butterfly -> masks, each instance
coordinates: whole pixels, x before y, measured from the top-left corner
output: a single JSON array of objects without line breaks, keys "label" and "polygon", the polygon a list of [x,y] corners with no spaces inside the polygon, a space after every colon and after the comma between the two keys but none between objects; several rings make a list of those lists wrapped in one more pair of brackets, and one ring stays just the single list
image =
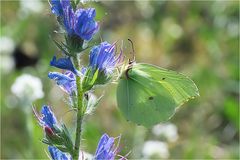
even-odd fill
[{"label": "butterfly", "polygon": [[[117,88],[117,102],[118,106],[123,113],[127,120],[129,120],[143,126],[150,127],[155,124],[169,120],[180,106],[189,100],[199,96],[199,92],[197,87],[193,81],[185,75],[153,65],[145,63],[136,63],[134,56],[133,60],[129,60],[129,63],[125,71],[123,71],[121,76],[120,76]],[[133,41],[129,40],[131,43]]]}]

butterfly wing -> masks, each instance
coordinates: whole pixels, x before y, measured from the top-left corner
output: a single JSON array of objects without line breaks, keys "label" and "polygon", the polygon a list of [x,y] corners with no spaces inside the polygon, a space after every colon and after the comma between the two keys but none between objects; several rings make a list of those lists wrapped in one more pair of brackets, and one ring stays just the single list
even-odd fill
[{"label": "butterfly wing", "polygon": [[186,101],[199,95],[198,90],[194,82],[187,77],[183,75],[173,71],[167,70],[153,65],[140,63],[135,65],[128,71],[127,76],[125,72],[120,79],[117,90],[117,102],[120,109],[123,113],[126,118],[138,124],[148,127],[160,122],[167,121],[175,112],[176,108],[182,105]]}]

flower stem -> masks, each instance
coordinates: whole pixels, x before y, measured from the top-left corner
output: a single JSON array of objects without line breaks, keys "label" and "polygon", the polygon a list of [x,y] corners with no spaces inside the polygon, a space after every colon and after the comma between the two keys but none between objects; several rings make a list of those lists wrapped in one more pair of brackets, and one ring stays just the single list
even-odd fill
[{"label": "flower stem", "polygon": [[[83,102],[83,93],[81,83],[81,78],[80,76],[76,76],[77,95],[77,118],[76,135],[75,141],[74,152],[73,159],[79,159],[79,152],[81,140],[82,123],[83,118],[84,114],[83,112],[82,114]],[[79,69],[80,67],[79,62],[77,56],[73,58],[74,63],[76,67],[77,68]]]}]

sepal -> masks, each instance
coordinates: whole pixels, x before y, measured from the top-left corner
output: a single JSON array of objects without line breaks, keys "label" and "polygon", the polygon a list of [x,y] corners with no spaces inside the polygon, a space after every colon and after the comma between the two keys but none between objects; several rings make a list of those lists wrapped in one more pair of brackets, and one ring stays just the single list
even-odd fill
[{"label": "sepal", "polygon": [[71,55],[69,52],[70,48],[65,44],[61,42],[61,44],[55,40],[53,39],[52,39],[55,45],[66,55],[70,57]]},{"label": "sepal", "polygon": [[74,54],[82,52],[83,48],[82,48],[84,41],[83,39],[76,35],[67,35],[69,36],[65,36],[66,44],[67,42],[67,46],[69,49],[70,54],[71,52],[71,56],[77,56],[75,55]]},{"label": "sepal", "polygon": [[112,75],[107,75],[102,71],[100,71],[97,78],[95,82],[95,85],[104,85],[108,83],[109,83],[112,78]]},{"label": "sepal", "polygon": [[85,97],[86,97],[88,98],[84,98],[84,103],[85,105],[83,106],[86,106],[85,110],[85,114],[89,114],[88,115],[92,113],[96,108],[103,96],[103,95],[98,98],[93,94],[91,93],[87,93]]},{"label": "sepal", "polygon": [[82,86],[84,91],[88,91],[91,90],[94,85],[95,85],[98,78],[99,70],[97,70],[93,73],[91,68],[89,68],[91,67],[87,68],[84,74],[83,80],[82,82]]},{"label": "sepal", "polygon": [[73,153],[73,149],[74,147],[73,142],[71,138],[70,134],[67,128],[64,124],[61,124],[60,127],[56,127],[56,129],[54,125],[54,129],[49,128],[51,127],[46,127],[44,128],[45,134],[45,138],[42,139],[42,142],[49,145],[57,147],[59,150],[63,152],[67,152],[71,154]]}]

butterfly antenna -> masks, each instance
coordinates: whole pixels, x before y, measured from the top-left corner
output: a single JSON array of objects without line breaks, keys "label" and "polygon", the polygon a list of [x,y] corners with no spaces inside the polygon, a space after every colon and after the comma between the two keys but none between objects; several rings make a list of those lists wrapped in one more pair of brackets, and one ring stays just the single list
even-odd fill
[{"label": "butterfly antenna", "polygon": [[128,40],[131,44],[132,48],[132,52],[130,52],[132,55],[132,59],[129,59],[129,64],[133,64],[131,63],[135,62],[135,52],[133,43],[131,39],[128,39]]},{"label": "butterfly antenna", "polygon": [[127,69],[125,73],[127,78],[129,78],[129,73],[128,75],[129,70],[133,67],[133,63],[135,62],[135,52],[133,43],[131,39],[128,39],[128,40],[131,44],[132,48],[132,52],[130,52],[132,55],[132,59],[129,59],[129,63]]}]

